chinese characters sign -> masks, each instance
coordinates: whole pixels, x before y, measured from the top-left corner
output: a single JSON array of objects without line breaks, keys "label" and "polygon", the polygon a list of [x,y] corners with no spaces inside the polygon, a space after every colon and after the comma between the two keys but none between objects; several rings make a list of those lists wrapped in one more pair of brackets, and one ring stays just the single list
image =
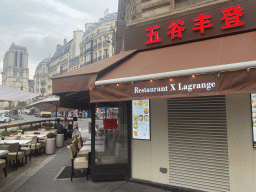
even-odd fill
[{"label": "chinese characters sign", "polygon": [[[239,27],[244,25],[244,22],[241,21],[241,17],[243,16],[243,9],[238,5],[235,7],[230,7],[221,11],[223,15],[223,16],[220,20],[220,22],[224,22],[224,26],[222,26],[222,29],[225,30],[230,28]],[[205,31],[210,29],[214,26],[211,22],[211,16],[210,14],[204,15],[205,14],[200,14],[197,18],[193,18],[194,26],[192,30],[197,32],[197,31],[204,35]],[[185,21],[180,20],[175,21],[172,21],[168,27],[169,31],[168,30],[167,35],[170,35],[171,39],[178,38],[182,38],[182,33],[184,32],[186,28],[184,22]],[[159,38],[159,34],[158,30],[160,29],[160,25],[155,25],[155,26],[147,28],[146,29],[148,32],[147,37],[148,35],[148,41],[144,43],[146,44],[150,44],[157,43],[162,41],[160,37]]]},{"label": "chinese characters sign", "polygon": [[234,35],[239,33],[243,33],[256,30],[256,23],[253,18],[256,18],[256,1],[243,1],[243,2],[228,4],[195,13],[188,14],[175,17],[170,16],[170,18],[165,20],[159,20],[153,23],[142,26],[134,27],[127,27],[125,31],[124,41],[125,51],[137,49],[141,50],[145,49],[175,45],[183,43],[188,43],[200,40],[212,39],[229,35]]},{"label": "chinese characters sign", "polygon": [[146,100],[133,100],[132,103],[133,106],[132,111],[133,122],[132,125],[133,129],[132,134],[133,135],[132,138],[135,139],[139,139],[150,140],[150,114],[149,105],[149,101],[148,99]]}]

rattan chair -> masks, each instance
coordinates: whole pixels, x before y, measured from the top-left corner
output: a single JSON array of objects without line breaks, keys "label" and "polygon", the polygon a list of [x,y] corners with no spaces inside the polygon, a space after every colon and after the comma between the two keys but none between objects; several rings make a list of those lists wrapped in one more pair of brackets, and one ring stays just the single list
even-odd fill
[{"label": "rattan chair", "polygon": [[67,147],[69,151],[71,162],[72,167],[71,172],[71,182],[72,180],[76,169],[86,169],[86,173],[87,179],[88,181],[88,172],[89,174],[88,165],[88,159],[85,157],[76,157],[76,147],[72,144]]}]

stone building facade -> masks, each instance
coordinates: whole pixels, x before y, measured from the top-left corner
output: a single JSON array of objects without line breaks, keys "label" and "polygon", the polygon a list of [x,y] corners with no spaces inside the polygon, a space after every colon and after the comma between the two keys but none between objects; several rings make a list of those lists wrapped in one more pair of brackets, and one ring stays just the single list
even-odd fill
[{"label": "stone building facade", "polygon": [[127,27],[134,27],[139,25],[143,25],[157,21],[165,20],[171,18],[189,14],[192,13],[198,12],[199,10],[203,10],[219,6],[223,4],[228,4],[234,2],[238,2],[242,0],[119,0],[118,20],[125,20],[127,23]]},{"label": "stone building facade", "polygon": [[24,90],[29,91],[29,87],[28,82],[29,78],[28,57],[28,55],[26,47],[19,46],[12,43],[9,49],[6,53],[3,60],[2,84],[2,85],[15,88]]},{"label": "stone building facade", "polygon": [[49,58],[45,58],[47,59],[42,60],[38,65],[35,72],[34,79],[34,91],[42,96],[43,96],[47,95],[51,93],[51,80],[50,80],[48,71],[49,65]]},{"label": "stone building facade", "polygon": [[115,33],[117,17],[117,13],[113,13],[109,14],[108,9],[104,12],[104,18],[99,19],[99,22],[93,23],[89,23],[85,24],[85,32],[83,36],[82,41],[80,44],[80,66],[84,66],[100,60],[106,58],[113,56],[115,51],[114,49],[115,45]]}]

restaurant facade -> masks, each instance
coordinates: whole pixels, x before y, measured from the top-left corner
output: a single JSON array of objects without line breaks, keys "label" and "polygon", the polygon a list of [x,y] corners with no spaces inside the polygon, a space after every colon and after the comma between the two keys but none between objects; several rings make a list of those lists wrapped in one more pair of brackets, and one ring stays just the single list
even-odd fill
[{"label": "restaurant facade", "polygon": [[[65,107],[81,109],[90,109],[92,115],[91,180],[128,179],[137,182],[178,191],[256,191],[256,182],[254,178],[256,174],[256,154],[254,149],[256,141],[256,78],[256,31],[255,15],[256,1],[245,1],[226,5],[177,18],[128,29],[125,31],[124,42],[125,51],[112,57],[61,75],[53,79],[53,93],[60,95],[61,104]],[[105,138],[104,147],[98,145],[97,137]]]}]

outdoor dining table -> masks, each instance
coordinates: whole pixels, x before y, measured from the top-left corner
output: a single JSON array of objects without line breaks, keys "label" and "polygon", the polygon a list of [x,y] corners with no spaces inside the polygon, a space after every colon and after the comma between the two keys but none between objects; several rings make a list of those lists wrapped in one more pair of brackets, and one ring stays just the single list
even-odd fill
[{"label": "outdoor dining table", "polygon": [[32,140],[2,140],[1,139],[0,144],[4,144],[7,143],[5,144],[11,143],[9,144],[14,143],[18,142],[20,146],[21,145],[24,145],[28,143],[32,142]]},{"label": "outdoor dining table", "polygon": [[[95,140],[95,145],[104,145],[105,144],[105,140]],[[87,140],[84,144],[85,145],[91,145],[91,140]]]},{"label": "outdoor dining table", "polygon": [[33,134],[35,135],[23,135],[25,136],[34,137],[32,136],[37,136],[37,138],[41,138],[46,137],[46,134],[39,134],[41,135],[37,134]]},{"label": "outdoor dining table", "polygon": [[0,158],[4,157],[10,152],[8,150],[0,150]]},{"label": "outdoor dining table", "polygon": [[[105,140],[105,136],[95,136],[95,140]],[[91,135],[90,137],[86,140],[91,140]]]},{"label": "outdoor dining table", "polygon": [[[91,152],[91,145],[85,145],[79,150],[82,151]],[[104,145],[95,145],[95,150],[97,151],[104,152]]]}]

